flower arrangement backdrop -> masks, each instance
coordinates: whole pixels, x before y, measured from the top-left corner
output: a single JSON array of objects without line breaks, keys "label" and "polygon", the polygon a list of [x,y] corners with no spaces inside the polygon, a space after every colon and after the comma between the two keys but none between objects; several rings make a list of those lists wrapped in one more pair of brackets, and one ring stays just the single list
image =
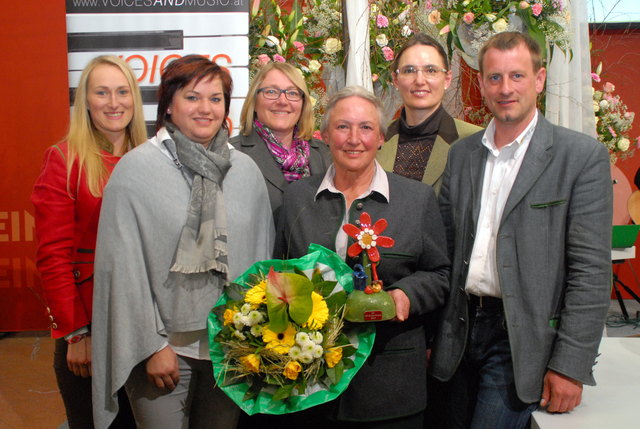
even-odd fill
[{"label": "flower arrangement backdrop", "polygon": [[[448,91],[446,103],[452,114],[479,125],[486,125],[492,117],[482,104],[476,80],[477,54],[480,46],[494,34],[505,31],[525,31],[542,44],[548,61],[559,52],[570,61],[573,55],[570,32],[571,14],[566,0],[369,0],[370,71],[374,90],[386,106],[389,119],[400,108],[401,100],[390,87],[392,80],[390,65],[399,49],[414,32],[425,32],[440,40],[453,58],[454,82],[460,82]],[[251,69],[253,73],[268,61],[286,61],[297,65],[309,85],[318,125],[328,95],[344,86],[345,45],[344,29],[341,0],[310,0],[304,1],[254,0],[252,4],[250,38]],[[627,111],[618,96],[605,92],[600,96],[614,108],[595,111],[598,139],[608,147],[612,155],[612,161],[631,156],[638,141],[629,135],[634,113]],[[545,104],[543,92],[539,105],[543,112]],[[288,11],[282,7],[286,2]],[[601,92],[599,87],[594,96]]]}]

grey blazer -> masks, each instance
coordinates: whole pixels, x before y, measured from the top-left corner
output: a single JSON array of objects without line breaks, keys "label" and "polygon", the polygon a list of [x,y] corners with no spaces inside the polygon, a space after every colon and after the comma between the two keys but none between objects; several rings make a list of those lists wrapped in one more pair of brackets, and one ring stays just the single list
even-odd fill
[{"label": "grey blazer", "polygon": [[[410,299],[410,318],[402,323],[388,321],[376,323],[377,333],[372,353],[346,390],[337,401],[335,410],[339,419],[361,421],[397,418],[421,412],[426,407],[426,347],[422,316],[442,307],[448,292],[449,261],[447,256],[445,235],[434,191],[427,185],[388,172],[390,202],[376,192],[365,198],[354,201],[348,214],[349,223],[355,224],[363,210],[368,212],[374,221],[384,217],[390,225],[382,234],[393,238],[396,244],[390,248],[380,248],[381,258],[378,273],[386,289],[401,288]],[[296,258],[305,255],[309,244],[314,242],[335,251],[335,238],[344,217],[345,203],[342,195],[324,191],[314,197],[323,177],[315,176],[290,184],[285,192],[283,208],[277,234],[274,258]],[[350,266],[360,262],[360,258],[346,258]]]},{"label": "grey blazer", "polygon": [[[512,356],[518,397],[525,403],[539,402],[546,370],[551,369],[588,385],[595,384],[592,371],[609,303],[611,263],[612,188],[608,153],[604,146],[588,136],[552,124],[539,113],[539,120],[518,175],[508,198],[497,234],[496,257]],[[431,363],[432,375],[441,380],[449,380],[463,357],[468,330],[467,297],[464,289],[481,201],[483,174],[487,151],[481,143],[482,131],[452,145],[439,199],[452,261],[451,288],[443,319],[436,337]]]},{"label": "grey blazer", "polygon": [[[282,196],[284,191],[288,184],[279,166],[268,149],[264,142],[254,129],[248,137],[241,134],[231,138],[230,143],[237,149],[247,154],[255,161],[262,173],[266,183],[273,214],[275,225],[277,225],[280,208],[282,204]],[[320,140],[312,139],[309,141],[310,149],[310,171],[312,176],[317,175],[323,176],[331,162],[329,150],[326,144]]]}]

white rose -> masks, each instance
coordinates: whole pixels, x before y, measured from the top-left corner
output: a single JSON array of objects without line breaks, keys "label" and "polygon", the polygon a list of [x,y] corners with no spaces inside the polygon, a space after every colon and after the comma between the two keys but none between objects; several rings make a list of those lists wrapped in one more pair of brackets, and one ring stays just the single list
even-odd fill
[{"label": "white rose", "polygon": [[494,22],[496,19],[497,18],[496,15],[492,14],[485,14],[485,18],[490,22]]},{"label": "white rose", "polygon": [[336,53],[342,49],[342,46],[341,41],[335,38],[329,38],[325,41],[324,46],[325,52],[328,54],[332,54]]},{"label": "white rose", "polygon": [[493,30],[497,33],[505,32],[508,26],[506,19],[500,18],[492,24],[492,26]]},{"label": "white rose", "polygon": [[319,62],[316,60],[311,60],[309,63],[308,67],[310,71],[315,73],[316,72],[320,70],[321,66],[320,62]]},{"label": "white rose", "polygon": [[630,141],[626,138],[623,137],[618,141],[617,146],[620,151],[626,151],[628,150],[630,145]]},{"label": "white rose", "polygon": [[407,37],[411,35],[412,34],[412,30],[411,29],[408,25],[404,25],[401,31],[401,35],[404,37]]},{"label": "white rose", "polygon": [[464,0],[462,4],[462,6],[466,7],[470,2],[470,0]]},{"label": "white rose", "polygon": [[599,112],[600,109],[599,104],[598,102],[594,100],[593,103],[593,108],[594,112]]},{"label": "white rose", "polygon": [[380,47],[384,47],[388,45],[388,40],[386,35],[385,34],[381,34],[376,37],[376,42]]},{"label": "white rose", "polygon": [[609,103],[608,101],[603,99],[603,100],[600,101],[599,105],[601,109],[605,110],[609,107]]}]

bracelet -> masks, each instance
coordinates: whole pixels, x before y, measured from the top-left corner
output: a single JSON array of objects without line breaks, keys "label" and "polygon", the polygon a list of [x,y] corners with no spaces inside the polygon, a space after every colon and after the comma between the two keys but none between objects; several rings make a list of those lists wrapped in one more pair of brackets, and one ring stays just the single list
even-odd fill
[{"label": "bracelet", "polygon": [[76,335],[66,340],[68,344],[74,344],[80,341],[89,335],[87,334],[89,333],[84,333],[82,334]]}]

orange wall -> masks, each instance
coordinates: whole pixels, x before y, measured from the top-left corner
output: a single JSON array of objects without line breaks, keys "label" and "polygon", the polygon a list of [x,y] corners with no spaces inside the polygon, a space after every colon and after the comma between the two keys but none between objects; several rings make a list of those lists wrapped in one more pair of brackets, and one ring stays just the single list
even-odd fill
[{"label": "orange wall", "polygon": [[[590,38],[592,42],[592,64],[594,69],[601,60],[603,64],[602,82],[612,82],[616,88],[615,92],[619,95],[630,110],[636,113],[630,136],[634,139],[640,135],[640,26],[636,23],[634,28],[614,29],[601,26],[592,26]],[[640,277],[640,237],[636,242],[636,258],[631,260],[632,270],[627,263],[614,265],[614,270],[623,282],[640,295],[640,285],[637,278],[633,276],[633,270]],[[640,148],[638,148],[634,156],[623,161],[619,161],[615,164],[627,177],[634,191],[638,190],[633,183],[634,176],[640,165]],[[628,294],[624,293],[626,298],[631,298]]]},{"label": "orange wall", "polygon": [[0,109],[3,136],[0,152],[2,171],[0,175],[0,272],[0,331],[44,329],[48,327],[38,279],[34,265],[35,246],[33,223],[33,209],[29,201],[29,195],[40,168],[44,149],[64,136],[69,116],[66,53],[65,5],[62,1],[38,0],[7,2],[3,7],[3,22],[0,28],[0,38],[3,42],[3,56],[0,83],[0,93],[3,97]]}]

